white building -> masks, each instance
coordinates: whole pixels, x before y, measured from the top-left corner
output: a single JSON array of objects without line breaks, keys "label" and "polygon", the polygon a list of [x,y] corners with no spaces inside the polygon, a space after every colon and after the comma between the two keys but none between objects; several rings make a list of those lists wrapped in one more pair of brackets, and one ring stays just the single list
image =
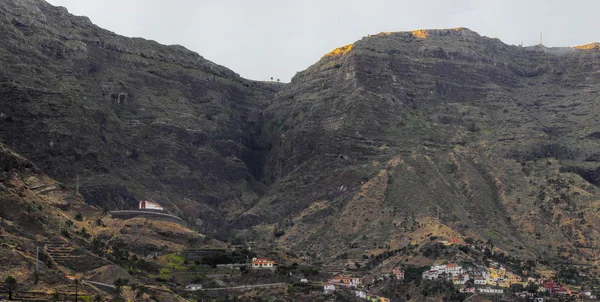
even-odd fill
[{"label": "white building", "polygon": [[481,276],[475,276],[474,279],[474,284],[477,285],[485,285],[487,282],[485,277]]},{"label": "white building", "polygon": [[336,289],[334,285],[332,284],[326,284],[324,287],[324,293],[326,294],[330,294],[334,292],[335,292]]},{"label": "white building", "polygon": [[355,295],[360,298],[366,299],[367,297],[367,295],[365,291],[357,290],[358,291],[354,291]]},{"label": "white building", "polygon": [[329,281],[330,284],[334,284],[342,286],[354,288],[358,287],[362,285],[362,281],[360,278],[349,276],[343,275],[339,275],[330,280]]},{"label": "white building", "polygon": [[497,294],[502,294],[504,293],[503,289],[495,289],[491,288],[487,287],[489,288],[481,288],[477,289],[479,293],[480,292],[482,293]]},{"label": "white building", "polygon": [[256,258],[256,257],[252,259],[252,268],[255,269],[275,269],[277,265],[278,264],[274,261],[267,258]]},{"label": "white building", "polygon": [[193,291],[200,290],[202,289],[202,285],[200,284],[189,284],[185,286],[185,289],[188,290]]},{"label": "white building", "polygon": [[160,210],[164,210],[163,207],[159,204],[155,202],[143,200],[142,199],[139,203],[139,209],[145,209]]},{"label": "white building", "polygon": [[430,270],[422,273],[422,279],[424,279],[433,280],[438,278],[440,273],[439,272],[438,270],[432,269]]}]

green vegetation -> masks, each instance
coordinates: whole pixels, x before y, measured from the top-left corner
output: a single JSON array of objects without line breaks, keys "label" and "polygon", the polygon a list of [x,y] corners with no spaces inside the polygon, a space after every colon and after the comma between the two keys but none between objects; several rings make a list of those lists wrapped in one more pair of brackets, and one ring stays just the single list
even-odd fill
[{"label": "green vegetation", "polygon": [[421,284],[421,291],[422,295],[426,297],[431,296],[442,296],[444,301],[464,301],[466,298],[466,294],[460,293],[455,288],[452,282],[447,280],[440,279],[436,280],[424,280]]},{"label": "green vegetation", "polygon": [[13,276],[9,276],[5,278],[4,283],[9,296],[8,299],[11,300],[12,300],[13,294],[17,287],[18,283],[16,279],[17,278],[11,277]]}]

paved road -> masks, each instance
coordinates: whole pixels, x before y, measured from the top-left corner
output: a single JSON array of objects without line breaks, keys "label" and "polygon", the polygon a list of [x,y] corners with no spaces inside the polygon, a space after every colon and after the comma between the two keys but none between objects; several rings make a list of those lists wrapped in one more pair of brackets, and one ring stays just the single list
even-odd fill
[{"label": "paved road", "polygon": [[215,288],[211,288],[201,289],[204,291],[223,290],[242,289],[248,289],[264,287],[269,287],[284,286],[287,284],[285,283],[272,283],[270,284],[266,284],[250,285],[246,285],[231,287]]},{"label": "paved road", "polygon": [[113,213],[117,215],[122,214],[128,215],[127,214],[141,215],[156,216],[162,216],[176,219],[180,221],[181,221],[181,218],[177,216],[165,213],[155,212],[146,211],[130,210],[120,210],[118,211],[111,211],[108,213],[113,214]]},{"label": "paved road", "polygon": [[107,284],[99,282],[92,281],[88,280],[82,280],[83,283],[89,283],[89,284],[101,286],[110,288],[115,289],[117,288],[115,286],[111,284]]}]

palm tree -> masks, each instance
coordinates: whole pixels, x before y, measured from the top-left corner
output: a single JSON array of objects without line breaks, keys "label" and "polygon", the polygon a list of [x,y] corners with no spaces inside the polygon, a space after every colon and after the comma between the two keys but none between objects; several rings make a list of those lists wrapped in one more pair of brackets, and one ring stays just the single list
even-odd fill
[{"label": "palm tree", "polygon": [[123,291],[122,285],[120,284],[116,284],[115,287],[116,293],[119,298],[122,295]]},{"label": "palm tree", "polygon": [[75,289],[75,302],[78,302],[78,287],[80,283],[80,280],[78,279],[74,279]]},{"label": "palm tree", "polygon": [[60,293],[56,292],[53,292],[51,296],[51,301],[56,302],[61,301],[61,297]]},{"label": "palm tree", "polygon": [[102,300],[103,300],[101,295],[100,294],[96,294],[94,297],[94,300],[92,301],[97,302],[102,302]]},{"label": "palm tree", "polygon": [[118,278],[113,283],[117,292],[117,296],[121,296],[122,292],[122,287],[128,284],[129,282],[129,280],[128,279]]},{"label": "palm tree", "polygon": [[145,291],[145,286],[141,284],[137,283],[131,285],[131,290],[136,292],[136,296],[135,294],[136,299],[140,299],[143,295]]},{"label": "palm tree", "polygon": [[14,277],[10,276],[8,276],[5,280],[5,285],[6,285],[9,296],[8,300],[12,300],[12,295],[17,286],[17,281]]}]

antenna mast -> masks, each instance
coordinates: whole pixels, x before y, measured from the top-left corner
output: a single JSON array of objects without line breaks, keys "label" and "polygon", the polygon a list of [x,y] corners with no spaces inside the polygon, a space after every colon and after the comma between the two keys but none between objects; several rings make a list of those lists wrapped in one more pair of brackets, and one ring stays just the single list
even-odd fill
[{"label": "antenna mast", "polygon": [[544,33],[540,32],[540,41],[539,45],[543,45],[543,38],[542,40],[543,36],[543,34]]}]

